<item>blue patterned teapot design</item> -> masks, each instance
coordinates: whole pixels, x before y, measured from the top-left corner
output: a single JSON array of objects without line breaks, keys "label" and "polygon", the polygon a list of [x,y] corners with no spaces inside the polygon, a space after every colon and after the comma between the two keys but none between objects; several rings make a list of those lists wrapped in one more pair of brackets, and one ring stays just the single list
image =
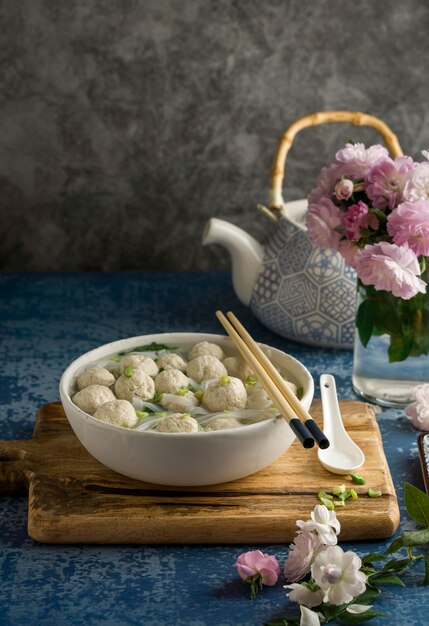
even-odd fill
[{"label": "blue patterned teapot design", "polygon": [[213,218],[208,222],[203,235],[203,244],[219,243],[228,249],[232,258],[232,280],[237,296],[245,305],[249,305],[253,313],[264,325],[280,335],[299,342],[316,346],[338,348],[352,348],[354,339],[356,288],[356,273],[350,266],[346,265],[342,256],[337,251],[316,247],[308,236],[305,224],[307,205],[305,199],[285,204],[285,210],[278,221],[273,234],[265,248],[252,237],[239,228],[225,221]]}]

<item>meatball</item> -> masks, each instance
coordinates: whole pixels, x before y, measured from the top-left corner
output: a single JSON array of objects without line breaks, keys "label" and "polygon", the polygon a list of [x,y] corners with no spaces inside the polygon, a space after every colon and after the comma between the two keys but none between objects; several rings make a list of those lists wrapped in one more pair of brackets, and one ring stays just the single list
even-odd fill
[{"label": "meatball", "polygon": [[254,375],[252,370],[248,364],[242,358],[238,357],[229,357],[225,359],[224,358],[223,363],[229,375],[234,377],[239,378],[244,381],[250,376]]},{"label": "meatball", "polygon": [[194,393],[188,390],[186,393],[179,395],[174,394],[164,393],[160,402],[160,403],[164,409],[180,412],[184,412],[188,411],[193,407],[198,405],[198,400]]},{"label": "meatball", "polygon": [[267,408],[271,406],[272,402],[271,400],[263,388],[252,388],[248,390],[248,395],[246,407],[247,409],[251,409],[262,410]]},{"label": "meatball", "polygon": [[83,411],[91,415],[93,415],[97,409],[107,402],[115,400],[115,396],[109,388],[103,385],[93,384],[77,392],[72,399],[75,405]]},{"label": "meatball", "polygon": [[227,375],[227,370],[220,360],[213,356],[207,355],[201,355],[203,356],[198,356],[189,362],[187,368],[187,373],[190,378],[194,379],[197,383],[201,383],[202,381]]},{"label": "meatball", "polygon": [[238,378],[225,376],[217,380],[210,382],[204,393],[203,400],[203,405],[211,412],[236,409],[240,410],[245,408],[247,399],[247,394],[246,389],[242,381]]},{"label": "meatball", "polygon": [[140,354],[131,354],[124,357],[120,362],[120,369],[121,375],[127,366],[131,366],[134,370],[134,368],[143,370],[147,374],[152,377],[155,377],[158,373],[159,369],[157,365],[153,359]]},{"label": "meatball", "polygon": [[207,431],[228,429],[232,428],[236,428],[241,426],[240,422],[234,418],[220,417],[213,420],[209,423],[205,429]]},{"label": "meatball", "polygon": [[134,367],[130,376],[128,376],[124,373],[118,378],[115,384],[115,392],[118,398],[131,401],[134,396],[141,398],[144,400],[150,400],[155,395],[155,384],[152,378],[144,371]]},{"label": "meatball", "polygon": [[179,370],[183,372],[186,371],[187,362],[179,355],[174,353],[169,353],[162,356],[158,359],[157,364],[159,368],[164,370],[171,369],[175,369]]},{"label": "meatball", "polygon": [[126,400],[116,399],[102,405],[102,406],[98,408],[94,414],[95,417],[107,423],[127,428],[132,428],[138,423],[138,418],[132,404]]},{"label": "meatball", "polygon": [[100,367],[88,367],[83,373],[78,376],[77,381],[77,386],[79,390],[81,390],[93,384],[105,386],[109,387],[115,383],[115,378],[113,374],[108,370],[104,368]]},{"label": "meatball", "polygon": [[188,415],[176,413],[159,420],[154,427],[157,432],[168,433],[181,433],[198,432],[199,428],[196,420]]},{"label": "meatball", "polygon": [[215,357],[219,360],[222,360],[224,357],[224,353],[222,349],[219,345],[209,342],[204,341],[198,343],[193,346],[188,355],[188,359],[191,360],[199,356],[207,355]]},{"label": "meatball", "polygon": [[161,372],[156,376],[155,381],[156,390],[161,393],[166,393],[175,394],[182,388],[187,388],[190,383],[189,379],[182,371],[172,368],[174,369],[168,369]]}]

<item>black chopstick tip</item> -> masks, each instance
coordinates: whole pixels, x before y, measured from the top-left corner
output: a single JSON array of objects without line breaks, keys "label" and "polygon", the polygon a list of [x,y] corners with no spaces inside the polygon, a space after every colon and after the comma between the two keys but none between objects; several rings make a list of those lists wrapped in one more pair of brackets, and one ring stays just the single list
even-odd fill
[{"label": "black chopstick tip", "polygon": [[289,425],[292,430],[304,448],[312,448],[315,442],[313,436],[304,423],[301,422],[298,418],[294,418],[289,421]]},{"label": "black chopstick tip", "polygon": [[308,419],[305,421],[305,425],[313,436],[317,443],[320,449],[324,449],[328,448],[330,444],[329,441],[323,432],[319,427],[316,422],[312,419]]}]

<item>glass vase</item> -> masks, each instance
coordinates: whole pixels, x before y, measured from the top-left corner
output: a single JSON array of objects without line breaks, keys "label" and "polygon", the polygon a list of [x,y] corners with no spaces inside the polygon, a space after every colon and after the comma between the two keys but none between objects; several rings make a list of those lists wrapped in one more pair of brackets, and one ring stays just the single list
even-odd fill
[{"label": "glass vase", "polygon": [[[376,291],[373,286],[363,285],[358,279],[357,294],[356,325],[353,366],[353,387],[356,393],[366,399],[384,406],[404,406],[412,401],[412,392],[415,386],[429,382],[429,286],[426,294],[419,294],[408,300],[401,299],[386,291]],[[421,277],[428,283],[428,271]]]}]

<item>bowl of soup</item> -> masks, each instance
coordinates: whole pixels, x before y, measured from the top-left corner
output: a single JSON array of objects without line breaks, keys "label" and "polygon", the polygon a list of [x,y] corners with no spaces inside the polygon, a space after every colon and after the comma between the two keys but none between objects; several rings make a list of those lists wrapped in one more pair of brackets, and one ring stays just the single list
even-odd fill
[{"label": "bowl of soup", "polygon": [[[67,367],[60,380],[60,397],[66,415],[75,434],[89,453],[108,468],[131,478],[151,483],[173,486],[196,486],[228,482],[254,473],[269,465],[288,450],[296,437],[286,422],[279,414],[249,366],[242,360],[230,338],[222,335],[198,333],[164,333],[127,338],[103,345],[83,354]],[[263,344],[259,344],[306,409],[310,407],[314,393],[314,381],[309,371],[300,361],[280,350]]]}]

